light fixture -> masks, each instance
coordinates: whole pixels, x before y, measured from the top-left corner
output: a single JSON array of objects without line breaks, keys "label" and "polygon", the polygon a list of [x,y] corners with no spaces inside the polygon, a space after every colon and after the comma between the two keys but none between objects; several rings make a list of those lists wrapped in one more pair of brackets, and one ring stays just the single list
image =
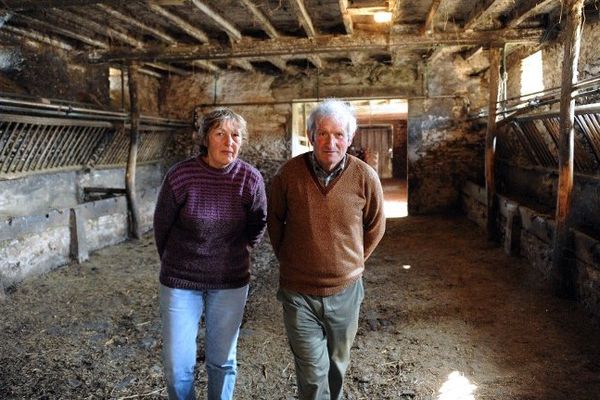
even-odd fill
[{"label": "light fixture", "polygon": [[391,21],[392,19],[392,13],[388,11],[378,11],[373,14],[373,15],[375,22],[380,23],[387,23]]}]

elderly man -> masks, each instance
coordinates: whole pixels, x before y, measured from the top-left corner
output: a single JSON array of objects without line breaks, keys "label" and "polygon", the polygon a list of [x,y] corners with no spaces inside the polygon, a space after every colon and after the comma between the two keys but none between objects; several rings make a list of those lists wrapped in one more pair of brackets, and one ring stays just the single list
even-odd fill
[{"label": "elderly man", "polygon": [[351,143],[357,124],[352,109],[345,103],[334,99],[321,102],[310,114],[307,124],[308,136],[315,150],[296,157],[284,164],[273,179],[268,205],[268,231],[273,248],[280,264],[280,285],[278,297],[283,307],[284,322],[290,346],[294,355],[299,399],[341,399],[343,394],[343,379],[349,363],[350,350],[357,331],[360,306],[364,296],[362,278],[365,262],[382,238],[385,228],[382,187],[375,171],[360,159],[345,153]]}]

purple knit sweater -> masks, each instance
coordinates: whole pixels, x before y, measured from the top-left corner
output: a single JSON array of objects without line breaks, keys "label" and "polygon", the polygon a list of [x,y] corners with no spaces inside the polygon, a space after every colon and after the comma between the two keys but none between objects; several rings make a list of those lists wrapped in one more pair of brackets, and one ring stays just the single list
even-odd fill
[{"label": "purple knit sweater", "polygon": [[159,194],[154,216],[154,229],[156,244],[161,261],[160,282],[167,287],[199,290],[237,288],[246,285],[250,279],[249,250],[257,244],[265,231],[266,221],[266,197],[262,175],[253,167],[238,159],[222,170],[209,167],[199,156],[178,163],[168,171]]}]

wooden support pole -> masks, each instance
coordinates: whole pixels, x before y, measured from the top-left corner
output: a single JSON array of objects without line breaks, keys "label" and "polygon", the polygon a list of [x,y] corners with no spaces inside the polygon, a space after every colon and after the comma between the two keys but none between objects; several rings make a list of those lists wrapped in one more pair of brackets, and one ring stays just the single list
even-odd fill
[{"label": "wooden support pole", "polygon": [[497,226],[496,219],[498,206],[497,205],[495,181],[495,168],[494,164],[495,154],[497,104],[499,80],[500,48],[494,47],[489,50],[490,65],[489,74],[489,88],[488,115],[485,148],[485,173],[487,200],[487,234],[488,240],[497,240]]},{"label": "wooden support pole", "polygon": [[554,288],[558,296],[574,299],[576,295],[574,271],[567,258],[567,253],[570,241],[570,228],[569,217],[572,197],[574,166],[574,121],[575,101],[573,95],[573,87],[577,80],[577,72],[581,38],[582,24],[582,12],[584,0],[568,0],[565,9],[567,13],[564,43],[560,111],[559,164],[558,188],[555,219],[556,224],[553,242],[552,272]]},{"label": "wooden support pole", "polygon": [[128,81],[130,100],[130,116],[131,120],[130,137],[130,141],[126,173],[126,188],[130,218],[130,233],[133,238],[140,239],[141,235],[139,212],[135,187],[136,163],[138,149],[139,129],[139,125],[140,115],[138,105],[138,85],[139,63],[131,63],[129,66]]}]

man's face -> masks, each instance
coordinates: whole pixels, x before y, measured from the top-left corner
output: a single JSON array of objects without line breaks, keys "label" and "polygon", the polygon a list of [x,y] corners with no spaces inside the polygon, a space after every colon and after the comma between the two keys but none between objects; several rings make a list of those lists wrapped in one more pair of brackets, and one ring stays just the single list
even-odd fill
[{"label": "man's face", "polygon": [[319,165],[326,171],[331,171],[343,158],[351,142],[344,132],[342,124],[332,117],[325,117],[316,122],[317,128],[314,137],[310,139],[314,149],[314,155]]}]

